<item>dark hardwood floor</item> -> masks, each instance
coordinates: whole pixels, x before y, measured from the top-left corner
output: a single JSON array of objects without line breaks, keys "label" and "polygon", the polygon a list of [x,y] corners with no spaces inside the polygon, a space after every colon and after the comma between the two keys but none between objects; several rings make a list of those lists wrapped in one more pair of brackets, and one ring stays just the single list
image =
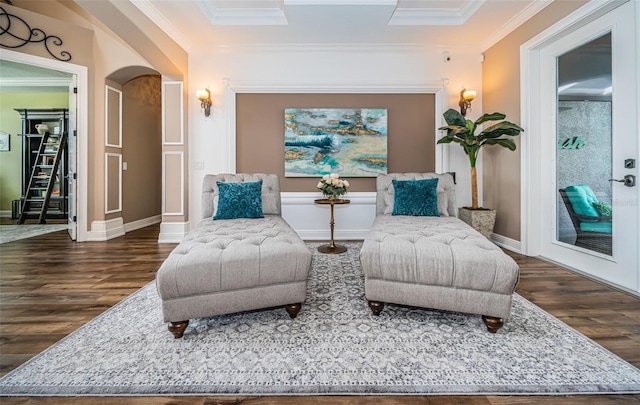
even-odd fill
[{"label": "dark hardwood floor", "polygon": [[[157,243],[159,225],[128,233],[124,236],[107,242],[71,242],[63,231],[0,245],[0,375],[5,374],[64,337],[154,279],[155,272],[175,245]],[[640,367],[640,299],[543,261],[508,252],[521,266],[521,277],[517,292],[534,303],[637,367]],[[312,396],[298,397],[291,396],[151,397],[58,397],[0,398],[0,403],[35,404],[263,404],[499,404],[640,404],[640,395],[606,395],[596,396],[580,395],[576,396]]]}]

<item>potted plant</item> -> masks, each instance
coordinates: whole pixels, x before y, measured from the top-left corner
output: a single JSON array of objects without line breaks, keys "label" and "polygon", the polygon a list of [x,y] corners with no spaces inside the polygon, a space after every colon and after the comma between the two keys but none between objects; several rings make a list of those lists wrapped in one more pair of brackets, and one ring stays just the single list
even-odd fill
[{"label": "potted plant", "polygon": [[[486,145],[499,145],[512,151],[516,150],[516,145],[509,137],[518,136],[524,129],[510,121],[503,121],[507,117],[503,114],[497,112],[490,114],[484,114],[474,122],[465,118],[461,113],[453,109],[449,109],[443,115],[448,125],[438,129],[446,130],[447,134],[436,143],[441,144],[455,142],[461,146],[469,158],[471,169],[471,181],[472,203],[471,207],[464,207],[459,210],[459,217],[484,235],[489,238],[492,232],[495,221],[495,210],[486,209],[478,206],[478,197],[476,163],[481,148]],[[481,124],[489,121],[501,121],[492,125],[476,135],[476,131]]]}]

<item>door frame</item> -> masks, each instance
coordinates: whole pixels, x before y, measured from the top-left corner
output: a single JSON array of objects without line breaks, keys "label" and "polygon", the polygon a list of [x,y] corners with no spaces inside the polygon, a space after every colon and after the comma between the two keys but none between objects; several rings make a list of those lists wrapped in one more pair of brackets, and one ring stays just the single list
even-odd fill
[{"label": "door frame", "polygon": [[[77,181],[77,191],[75,204],[77,211],[77,241],[82,242],[88,239],[87,223],[88,177],[88,67],[36,56],[10,50],[2,49],[2,59],[14,62],[32,65],[44,68],[56,70],[76,75],[78,92],[77,95],[77,128],[76,173],[79,173]],[[74,136],[70,132],[69,137]]]},{"label": "door frame", "polygon": [[[542,121],[545,106],[542,102],[541,87],[541,71],[544,67],[540,55],[542,49],[561,38],[595,20],[628,1],[629,0],[608,0],[604,1],[592,1],[525,43],[520,47],[521,91],[521,122],[530,135],[522,138],[521,157],[521,243],[522,253],[531,256],[539,256],[542,250],[541,242],[544,237],[541,224],[543,197],[542,192],[543,184],[547,179],[542,178],[539,168],[541,159],[545,151],[538,140],[544,136],[545,130]],[[640,20],[640,7],[636,5],[634,17],[637,25]],[[640,291],[640,282],[631,293],[638,295]],[[640,123],[636,122],[636,131],[640,134]],[[638,116],[640,116],[640,102],[636,106]],[[635,93],[640,94],[640,80]],[[640,63],[636,63],[636,68],[640,74]],[[640,187],[636,187],[638,193],[640,198]],[[640,264],[640,251],[637,259]],[[577,269],[571,269],[578,272],[584,273]]]}]

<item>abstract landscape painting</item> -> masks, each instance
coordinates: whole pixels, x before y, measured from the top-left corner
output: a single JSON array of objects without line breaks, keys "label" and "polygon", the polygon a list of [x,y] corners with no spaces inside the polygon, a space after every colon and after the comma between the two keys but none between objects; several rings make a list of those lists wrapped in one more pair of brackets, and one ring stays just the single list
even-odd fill
[{"label": "abstract landscape painting", "polygon": [[285,125],[285,177],[314,177],[337,172],[342,177],[373,177],[387,173],[387,109],[337,109],[333,108],[303,109],[285,109],[284,121]]}]

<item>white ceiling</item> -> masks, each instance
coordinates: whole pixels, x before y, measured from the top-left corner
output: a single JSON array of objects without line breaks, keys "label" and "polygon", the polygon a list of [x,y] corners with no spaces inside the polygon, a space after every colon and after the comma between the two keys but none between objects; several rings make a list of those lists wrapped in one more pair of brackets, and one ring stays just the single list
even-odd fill
[{"label": "white ceiling", "polygon": [[[195,52],[237,46],[293,45],[305,47],[317,45],[403,45],[429,47],[451,51],[481,52],[514,29],[548,4],[550,0],[128,0],[133,3],[188,51]],[[610,94],[611,82],[611,57],[610,36],[606,36],[567,54],[566,61],[561,67],[560,84],[561,95],[565,96]],[[69,74],[0,60],[0,91],[51,86],[67,92]]]},{"label": "white ceiling", "polygon": [[189,52],[206,51],[222,47],[244,46],[329,44],[406,45],[452,49],[463,49],[473,52],[481,52],[524,22],[551,2],[551,0],[129,0]]}]

